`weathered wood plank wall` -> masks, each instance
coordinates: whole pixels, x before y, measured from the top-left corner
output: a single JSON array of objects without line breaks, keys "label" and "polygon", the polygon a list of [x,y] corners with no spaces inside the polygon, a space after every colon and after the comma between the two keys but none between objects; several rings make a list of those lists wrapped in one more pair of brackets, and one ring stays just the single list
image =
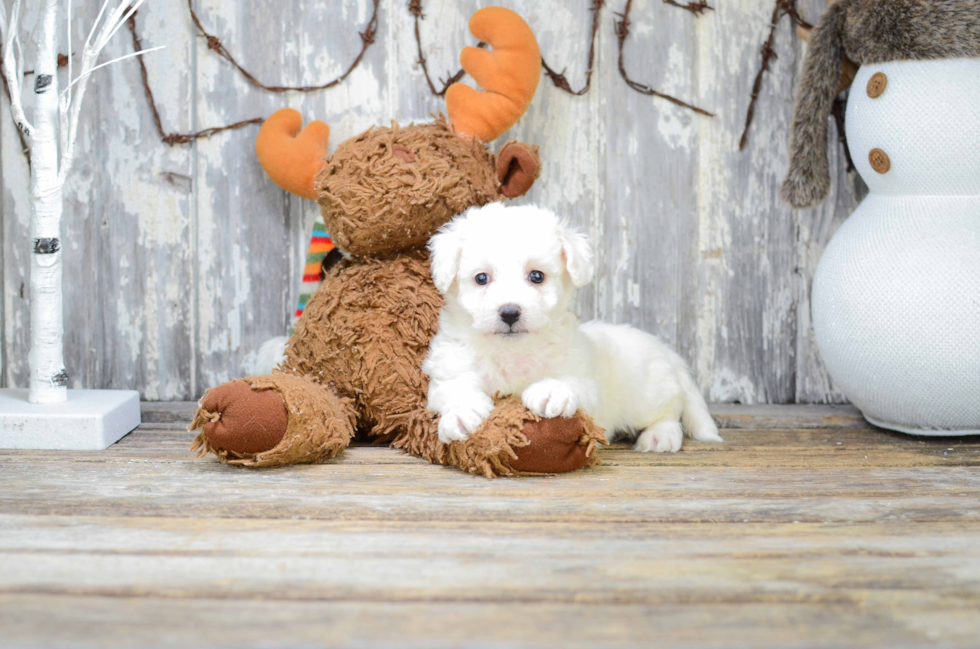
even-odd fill
[{"label": "weathered wood plank wall", "polygon": [[[614,16],[625,0],[609,0],[602,13],[592,90],[581,98],[562,93],[544,77],[533,105],[520,124],[504,137],[540,144],[545,164],[540,181],[528,198],[568,214],[598,240],[598,277],[578,301],[583,317],[633,323],[661,335],[690,361],[709,400],[752,403],[841,401],[820,363],[809,321],[808,284],[824,244],[860,198],[860,179],[846,172],[834,149],[835,192],[822,208],[794,212],[778,201],[793,94],[803,51],[787,18],[778,27],[773,64],[763,86],[748,147],[739,153],[738,142],[772,9],[772,0],[719,0],[701,19],[658,0],[634,1],[626,62],[632,77],[716,112],[712,119],[630,90],[618,75]],[[253,157],[254,126],[190,145],[166,146],[157,137],[135,63],[127,62],[102,71],[90,94],[79,144],[82,152],[69,183],[65,217],[66,361],[72,387],[137,387],[148,400],[194,399],[208,386],[240,375],[260,343],[287,328],[315,205],[289,197],[268,182]],[[184,132],[267,114],[286,104],[331,124],[333,145],[373,124],[423,119],[444,104],[430,94],[419,67],[407,0],[381,0],[378,40],[344,84],[321,93],[278,95],[254,89],[195,34],[185,3],[153,1],[137,17],[145,46],[168,45],[146,59],[166,129]],[[371,0],[194,0],[201,19],[261,80],[305,85],[333,78],[347,66],[362,45],[357,35],[370,16]],[[0,119],[2,178],[2,369],[0,385],[27,384],[28,171],[4,102]],[[590,0],[497,0],[521,12],[536,30],[544,56],[579,88],[585,77]],[[427,59],[435,76],[457,68],[458,51],[473,40],[466,30],[468,15],[488,1],[430,2],[421,28]],[[83,5],[74,38],[82,39],[97,2]],[[111,57],[132,51],[129,35],[121,32],[108,50]],[[826,0],[800,1],[803,16],[815,22]]]}]

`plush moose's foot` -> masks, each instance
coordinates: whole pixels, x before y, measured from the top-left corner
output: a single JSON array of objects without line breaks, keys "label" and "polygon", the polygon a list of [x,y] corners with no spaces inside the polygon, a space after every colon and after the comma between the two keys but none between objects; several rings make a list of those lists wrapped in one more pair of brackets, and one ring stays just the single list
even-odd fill
[{"label": "plush moose's foot", "polygon": [[523,431],[529,445],[514,449],[518,456],[510,461],[511,468],[522,473],[561,473],[575,470],[599,462],[594,453],[596,443],[606,443],[600,432],[600,439],[591,437],[592,431],[586,421],[581,417],[544,419],[526,422]]},{"label": "plush moose's foot", "polygon": [[339,398],[323,386],[302,377],[281,373],[263,377],[251,377],[227,383],[207,391],[190,429],[201,429],[192,447],[202,456],[211,451],[224,463],[252,467],[262,467],[317,462],[337,455],[346,447],[353,435],[354,413],[349,400]]},{"label": "plush moose's foot", "polygon": [[594,452],[597,444],[607,444],[601,428],[597,427],[589,416],[579,411],[573,418],[540,419],[525,408],[517,396],[498,400],[494,410],[479,428],[465,441],[453,442],[445,447],[447,452],[439,461],[488,477],[524,474],[560,473],[600,463]]},{"label": "plush moose's foot", "polygon": [[273,390],[254,390],[246,380],[236,380],[218,386],[208,391],[203,399],[192,428],[201,427],[207,449],[219,454],[223,452],[236,457],[244,457],[271,450],[281,441],[287,429],[288,417],[282,398]]}]

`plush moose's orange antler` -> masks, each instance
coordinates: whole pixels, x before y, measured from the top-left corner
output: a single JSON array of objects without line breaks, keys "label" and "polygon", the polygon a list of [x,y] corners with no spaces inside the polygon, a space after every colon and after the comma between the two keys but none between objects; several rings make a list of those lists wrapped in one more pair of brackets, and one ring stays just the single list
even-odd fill
[{"label": "plush moose's orange antler", "polygon": [[285,108],[277,111],[263,123],[256,140],[256,154],[261,165],[271,179],[280,187],[294,194],[310,199],[317,199],[313,180],[325,164],[330,130],[328,125],[319,121],[311,121],[301,132],[302,117],[296,110]]},{"label": "plush moose's orange antler", "polygon": [[458,133],[476,137],[485,142],[491,142],[515,124],[528,107],[535,93],[541,74],[541,56],[535,36],[523,18],[511,10],[500,7],[488,7],[478,11],[470,18],[469,29],[475,37],[491,45],[492,51],[471,47],[464,48],[460,58],[462,66],[484,90],[478,91],[462,83],[454,83],[446,92],[446,104],[450,122]]}]

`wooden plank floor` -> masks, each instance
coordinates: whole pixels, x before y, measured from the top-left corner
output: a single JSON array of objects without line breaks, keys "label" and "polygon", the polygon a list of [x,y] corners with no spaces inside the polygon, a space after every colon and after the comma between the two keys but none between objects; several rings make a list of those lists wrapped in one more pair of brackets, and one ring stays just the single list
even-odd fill
[{"label": "wooden plank floor", "polygon": [[717,446],[690,442],[676,455],[637,454],[623,447],[601,450],[602,467],[557,477],[489,481],[423,462],[386,448],[356,447],[329,464],[257,471],[230,468],[189,453],[188,404],[146,406],[143,426],[106,451],[91,453],[0,451],[0,647],[189,647],[209,646],[490,647],[629,647],[978,646],[980,627],[980,438],[922,439],[870,429],[850,407],[728,407],[715,411],[727,443]]}]

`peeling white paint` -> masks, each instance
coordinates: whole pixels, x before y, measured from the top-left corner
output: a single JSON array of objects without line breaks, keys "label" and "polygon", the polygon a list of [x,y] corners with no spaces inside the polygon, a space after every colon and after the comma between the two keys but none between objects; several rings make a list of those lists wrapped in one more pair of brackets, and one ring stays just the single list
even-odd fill
[{"label": "peeling white paint", "polygon": [[[657,130],[665,142],[673,149],[690,150],[694,143],[697,132],[697,116],[686,109],[677,106],[665,104],[659,114],[657,125]],[[691,62],[678,43],[673,43],[669,49],[665,75],[662,85],[663,92],[675,96],[690,97],[694,88],[691,82]]]},{"label": "peeling white paint", "polygon": [[[793,214],[779,203],[776,191],[785,166],[790,100],[800,59],[785,18],[776,38],[778,57],[765,81],[747,151],[737,152],[749,91],[772,9],[770,0],[730,0],[699,18],[655,0],[634,1],[626,64],[635,79],[717,112],[713,120],[629,90],[618,75],[612,4],[604,7],[591,94],[571,98],[542,77],[537,98],[521,122],[497,143],[513,138],[540,145],[544,170],[526,201],[539,202],[564,214],[596,239],[597,274],[584,311],[615,320],[636,320],[691,341],[689,349],[701,386],[710,399],[754,402],[774,398],[769,387],[797,380],[797,394],[808,400],[836,399],[816,353],[806,314],[809,276],[827,240],[855,202],[850,193],[815,212]],[[157,142],[135,65],[105,69],[79,140],[80,166],[67,187],[65,257],[100,295],[72,294],[66,304],[79,320],[90,376],[137,381],[147,399],[192,398],[214,383],[241,376],[245,360],[265,338],[283,333],[316,206],[312,202],[288,199],[261,175],[254,158],[254,126],[187,146],[167,147]],[[321,93],[267,93],[250,86],[194,34],[184,3],[148,3],[139,16],[144,46],[167,45],[167,49],[145,59],[166,129],[186,131],[262,115],[287,105],[331,125],[331,146],[395,115],[421,121],[446,105],[428,91],[417,62],[411,18],[402,0],[382,0],[377,42],[345,84]],[[203,23],[263,80],[313,84],[337,76],[361,47],[357,35],[370,15],[370,0],[312,0],[292,6],[304,9],[303,25],[271,34],[266,25],[281,22],[285,5],[269,0],[240,3],[200,0],[195,4]],[[8,119],[0,123],[3,195],[3,375],[13,384],[26,376],[27,300],[19,297],[19,285],[26,280],[29,207],[26,166],[19,163],[18,142]],[[524,14],[537,32],[543,55],[578,88],[584,79],[590,3],[514,0],[507,5]],[[433,78],[456,71],[460,48],[475,41],[465,30],[470,13],[490,0],[427,1],[422,33]],[[800,8],[811,23],[824,2],[807,0]],[[102,255],[104,263],[81,269],[85,253]],[[122,37],[111,54],[126,54],[132,45]],[[103,336],[110,340],[116,355],[104,358]],[[794,217],[799,225],[799,241],[792,240]],[[834,191],[854,192],[839,181]],[[785,334],[795,316],[796,334]]]},{"label": "peeling white paint", "polygon": [[715,366],[707,393],[707,401],[712,402],[727,402],[738,401],[744,404],[754,404],[758,402],[753,381],[747,376],[737,374],[728,368]]},{"label": "peeling white paint", "polygon": [[641,304],[640,284],[629,279],[627,284],[628,296],[628,301],[631,306],[635,308],[640,308]]}]

